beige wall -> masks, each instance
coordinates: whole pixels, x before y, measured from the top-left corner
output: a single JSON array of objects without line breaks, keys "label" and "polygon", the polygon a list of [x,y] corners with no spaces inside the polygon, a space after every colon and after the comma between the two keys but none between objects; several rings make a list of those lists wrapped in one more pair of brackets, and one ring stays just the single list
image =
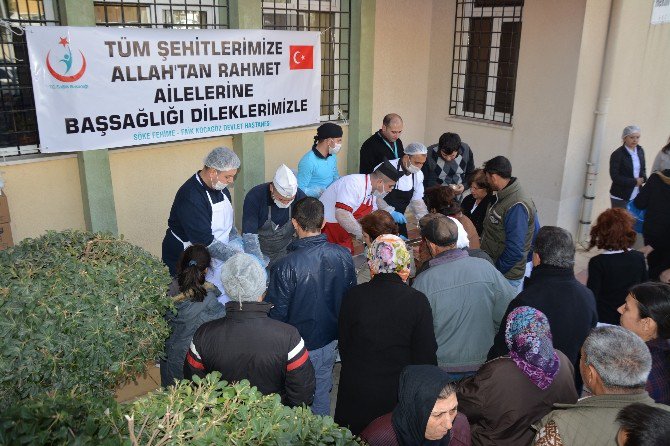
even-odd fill
[{"label": "beige wall", "polygon": [[[428,72],[426,68],[431,60],[430,47],[431,16],[434,2],[430,0],[378,0],[375,21],[375,44],[374,59],[372,132],[380,128],[384,115],[394,112],[403,116],[404,128],[401,138],[405,145],[411,142],[425,142],[426,114],[426,102],[429,92],[426,87],[428,80]],[[448,3],[442,1],[436,3]]]},{"label": "beige wall", "polygon": [[17,243],[24,238],[41,236],[46,230],[85,229],[85,225],[77,160],[74,154],[56,157],[43,157],[39,161],[21,162],[12,162],[0,165],[0,172],[5,182],[4,190],[7,194],[11,219],[11,226],[14,243]]},{"label": "beige wall", "polygon": [[[559,2],[527,0],[524,5],[513,127],[490,124],[449,116],[450,87],[456,2],[442,2],[436,0],[432,16],[431,51],[428,86],[426,140],[435,143],[441,134],[446,131],[457,132],[473,149],[476,165],[496,155],[505,155],[513,164],[513,175],[518,177],[529,194],[534,198],[543,224],[556,224],[563,180],[563,171],[570,127],[573,98],[575,93],[585,0],[567,0]],[[581,175],[578,168],[573,175]]]},{"label": "beige wall", "polygon": [[613,65],[614,76],[612,82],[610,107],[606,120],[606,131],[600,155],[600,173],[597,185],[597,196],[593,214],[593,218],[609,206],[609,189],[611,182],[608,172],[610,153],[621,144],[621,132],[626,125],[637,124],[642,128],[641,144],[645,150],[648,171],[655,156],[670,136],[670,90],[668,83],[668,73],[670,73],[670,24],[650,25],[652,2],[622,1],[621,15],[622,19],[617,41],[618,46]]}]

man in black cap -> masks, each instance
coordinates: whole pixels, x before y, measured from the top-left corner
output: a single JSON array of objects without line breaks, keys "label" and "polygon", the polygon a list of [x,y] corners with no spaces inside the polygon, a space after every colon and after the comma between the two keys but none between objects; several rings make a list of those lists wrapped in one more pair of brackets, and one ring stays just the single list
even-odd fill
[{"label": "man in black cap", "polygon": [[298,171],[297,176],[298,186],[306,195],[318,198],[329,185],[339,178],[336,155],[341,150],[343,130],[340,126],[331,122],[327,122],[317,127],[317,133],[314,137],[314,143],[311,150],[303,156],[298,165]]},{"label": "man in black cap", "polygon": [[353,253],[353,243],[352,236],[362,240],[362,227],[357,221],[377,208],[376,197],[383,197],[391,191],[402,173],[397,170],[388,160],[384,160],[371,174],[355,174],[344,176],[329,186],[321,195],[320,200],[324,206],[325,225],[323,231],[327,236],[329,242],[338,244],[347,248]]},{"label": "man in black cap", "polygon": [[392,160],[404,157],[404,150],[402,141],[400,138],[403,128],[403,120],[398,114],[392,113],[384,117],[381,129],[368,138],[362,145],[360,151],[360,158],[359,173],[364,174],[369,174],[373,172],[376,166],[385,159]]}]

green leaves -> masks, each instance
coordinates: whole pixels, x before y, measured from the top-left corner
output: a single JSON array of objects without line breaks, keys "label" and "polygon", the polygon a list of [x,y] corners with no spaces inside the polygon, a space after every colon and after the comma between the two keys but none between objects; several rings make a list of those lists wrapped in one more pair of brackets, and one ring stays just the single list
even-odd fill
[{"label": "green leaves", "polygon": [[95,234],[78,231],[48,232],[42,237],[24,240],[16,247],[0,252],[0,404],[4,405],[17,400],[55,390],[68,390],[79,384],[80,393],[96,397],[110,395],[113,389],[144,371],[146,363],[161,355],[169,329],[162,316],[172,304],[165,294],[171,278],[162,262],[142,249],[108,234]]}]

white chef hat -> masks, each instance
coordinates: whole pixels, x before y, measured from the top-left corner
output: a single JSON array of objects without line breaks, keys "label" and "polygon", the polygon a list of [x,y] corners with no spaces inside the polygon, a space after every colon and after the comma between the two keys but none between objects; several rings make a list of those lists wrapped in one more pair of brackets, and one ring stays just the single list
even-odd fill
[{"label": "white chef hat", "polygon": [[282,164],[277,170],[273,179],[273,185],[276,192],[282,196],[288,198],[295,196],[298,188],[297,179],[293,172],[286,165]]}]

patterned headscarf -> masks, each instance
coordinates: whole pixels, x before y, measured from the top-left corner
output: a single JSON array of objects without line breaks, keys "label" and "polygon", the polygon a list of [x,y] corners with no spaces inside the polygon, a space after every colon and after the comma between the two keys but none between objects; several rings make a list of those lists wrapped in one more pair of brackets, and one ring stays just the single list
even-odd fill
[{"label": "patterned headscarf", "polygon": [[410,273],[410,254],[404,242],[400,237],[389,234],[383,234],[376,238],[370,247],[367,252],[368,263],[372,277],[380,273],[397,273],[405,282],[408,278]]},{"label": "patterned headscarf", "polygon": [[559,369],[559,359],[553,347],[551,331],[547,317],[540,311],[531,307],[523,306],[515,309],[508,316],[505,334],[505,338],[510,356],[522,372],[536,385],[542,390],[546,390],[552,383]]}]

